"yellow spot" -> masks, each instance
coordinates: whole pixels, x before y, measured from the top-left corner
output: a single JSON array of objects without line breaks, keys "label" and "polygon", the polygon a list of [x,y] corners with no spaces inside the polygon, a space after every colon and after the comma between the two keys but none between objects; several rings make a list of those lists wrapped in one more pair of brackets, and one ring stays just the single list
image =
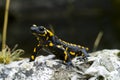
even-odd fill
[{"label": "yellow spot", "polygon": [[31,58],[33,60],[36,58],[32,55]]},{"label": "yellow spot", "polygon": [[48,37],[45,39],[48,40],[50,38]]},{"label": "yellow spot", "polygon": [[37,25],[33,24],[34,27],[37,27]]},{"label": "yellow spot", "polygon": [[47,47],[48,47],[48,45],[44,45]]},{"label": "yellow spot", "polygon": [[68,52],[64,51],[65,57],[64,56],[65,62],[67,60],[68,56],[67,57],[67,53]]},{"label": "yellow spot", "polygon": [[81,50],[82,47],[79,45],[78,46]]},{"label": "yellow spot", "polygon": [[45,34],[47,34],[47,29],[45,29]]},{"label": "yellow spot", "polygon": [[47,35],[47,31],[44,31],[44,34],[38,34],[41,36],[46,36]]},{"label": "yellow spot", "polygon": [[51,35],[49,36],[54,36],[54,35],[51,31],[47,30],[47,32]]},{"label": "yellow spot", "polygon": [[75,55],[75,52],[70,52],[71,55]]},{"label": "yellow spot", "polygon": [[36,33],[31,33],[34,35],[36,35]]},{"label": "yellow spot", "polygon": [[61,48],[61,46],[59,45],[56,46],[59,48]]},{"label": "yellow spot", "polygon": [[81,55],[82,56],[84,56],[83,52]]},{"label": "yellow spot", "polygon": [[40,45],[41,44],[36,45],[39,47]]},{"label": "yellow spot", "polygon": [[78,55],[79,54],[76,54],[76,58]]},{"label": "yellow spot", "polygon": [[90,48],[86,48],[87,52],[89,49]]},{"label": "yellow spot", "polygon": [[75,44],[73,44],[73,46],[78,46]]},{"label": "yellow spot", "polygon": [[39,41],[39,37],[37,37],[38,42]]},{"label": "yellow spot", "polygon": [[36,48],[35,47],[33,52],[36,52]]},{"label": "yellow spot", "polygon": [[82,50],[84,47],[85,46],[82,46]]},{"label": "yellow spot", "polygon": [[38,34],[41,36],[46,36],[46,34]]},{"label": "yellow spot", "polygon": [[53,46],[53,43],[51,42],[50,41],[49,46]]},{"label": "yellow spot", "polygon": [[68,46],[66,49],[67,52],[68,48]]}]

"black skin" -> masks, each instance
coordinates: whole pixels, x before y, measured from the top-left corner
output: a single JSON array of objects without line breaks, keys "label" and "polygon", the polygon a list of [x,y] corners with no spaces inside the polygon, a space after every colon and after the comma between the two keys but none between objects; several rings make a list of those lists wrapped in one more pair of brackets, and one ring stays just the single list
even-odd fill
[{"label": "black skin", "polygon": [[60,59],[61,61],[62,59],[65,64],[72,64],[71,61],[74,57],[79,56],[81,57],[80,60],[83,61],[87,60],[88,55],[89,56],[87,52],[88,48],[86,48],[82,46],[74,44],[69,43],[64,41],[60,39],[56,36],[55,37],[54,33],[47,29],[43,26],[39,26],[33,25],[31,28],[31,30],[34,36],[37,38],[38,44],[34,49],[33,53],[30,58],[30,62],[35,60],[37,52],[43,48],[47,50],[48,51],[53,52],[51,53],[55,54],[56,58]]}]

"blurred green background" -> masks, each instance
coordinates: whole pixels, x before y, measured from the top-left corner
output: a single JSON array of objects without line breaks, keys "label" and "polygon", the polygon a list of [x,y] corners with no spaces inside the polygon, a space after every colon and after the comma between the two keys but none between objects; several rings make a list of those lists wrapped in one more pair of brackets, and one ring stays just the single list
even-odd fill
[{"label": "blurred green background", "polygon": [[[103,31],[103,36],[97,50],[104,49],[119,49],[120,47],[120,0],[11,0],[10,5],[9,20],[7,38],[7,44],[10,48],[14,47],[15,44],[18,44],[20,49],[21,48],[25,50],[25,56],[31,54],[34,46],[36,43],[35,37],[31,34],[30,29],[30,28],[33,24],[46,26],[51,25],[52,25],[57,36],[62,39],[66,41],[86,46],[90,48],[90,51],[92,51],[95,40],[97,36],[100,31]],[[3,23],[5,4],[5,0],[0,0],[0,48],[1,46],[1,38]]]}]

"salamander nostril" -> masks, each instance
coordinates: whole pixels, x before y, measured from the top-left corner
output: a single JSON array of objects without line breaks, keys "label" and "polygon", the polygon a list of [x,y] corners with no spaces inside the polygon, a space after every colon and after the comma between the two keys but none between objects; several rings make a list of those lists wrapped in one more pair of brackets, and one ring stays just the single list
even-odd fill
[{"label": "salamander nostril", "polygon": [[36,27],[32,26],[30,29],[33,31],[36,30]]}]

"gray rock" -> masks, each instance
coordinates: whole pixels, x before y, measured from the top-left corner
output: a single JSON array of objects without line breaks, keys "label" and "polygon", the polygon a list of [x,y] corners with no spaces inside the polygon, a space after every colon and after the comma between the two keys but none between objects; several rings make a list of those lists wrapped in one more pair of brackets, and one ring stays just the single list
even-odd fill
[{"label": "gray rock", "polygon": [[97,80],[95,79],[99,80],[103,79],[101,80],[119,80],[120,78],[120,59],[118,55],[120,54],[120,51],[118,50],[103,50],[101,51],[96,52],[92,54],[91,53],[91,57],[93,54],[93,56],[95,59],[93,63],[85,72],[86,75],[93,76],[89,79],[92,80]]},{"label": "gray rock", "polygon": [[119,50],[101,50],[103,51],[99,51],[92,53],[90,53],[90,57],[88,58],[88,62],[81,62],[76,58],[72,60],[73,66],[73,67],[62,64],[60,60],[54,59],[53,60],[54,55],[45,56],[41,56],[37,57],[35,61],[33,62],[29,62],[29,59],[24,59],[20,61],[11,62],[11,63],[6,65],[2,64],[0,64],[0,80],[116,80],[120,79],[120,60],[119,56],[120,52]]}]

